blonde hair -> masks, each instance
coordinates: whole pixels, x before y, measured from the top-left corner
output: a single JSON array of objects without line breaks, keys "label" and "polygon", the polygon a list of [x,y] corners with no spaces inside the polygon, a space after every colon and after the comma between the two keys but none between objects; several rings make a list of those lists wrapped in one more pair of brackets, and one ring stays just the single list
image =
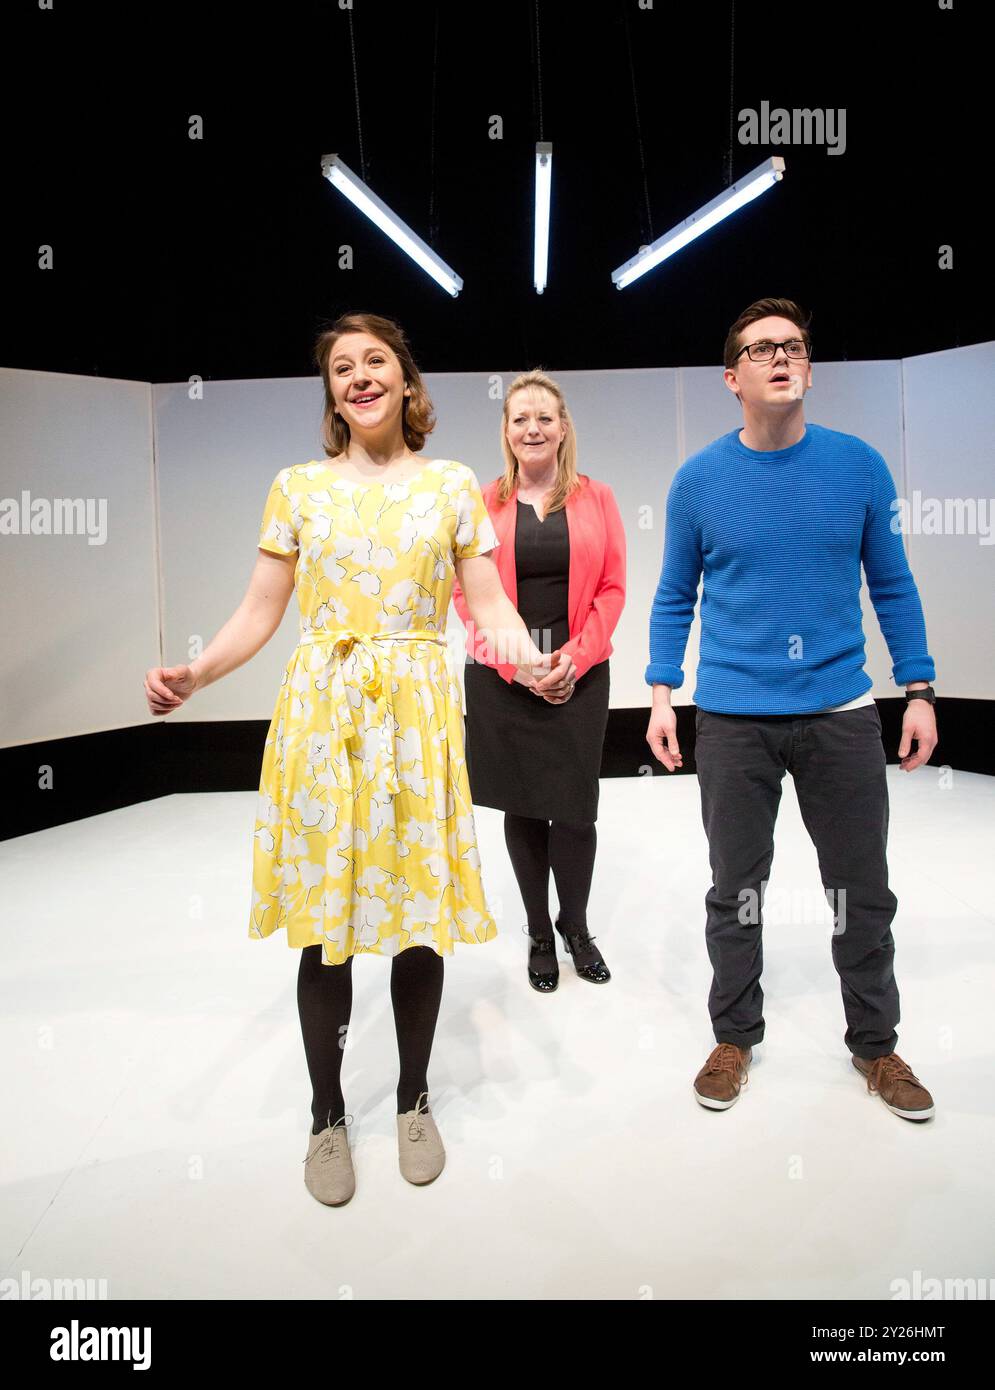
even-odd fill
[{"label": "blonde hair", "polygon": [[559,417],[566,430],[558,448],[556,478],[545,508],[545,515],[564,506],[568,497],[587,480],[577,473],[577,456],[576,439],[573,422],[561,391],[556,382],[539,368],[516,376],[505,393],[501,424],[501,446],[506,468],[497,488],[497,500],[503,503],[509,500],[519,485],[519,465],[507,438],[510,399],[519,390],[547,391],[557,402]]}]

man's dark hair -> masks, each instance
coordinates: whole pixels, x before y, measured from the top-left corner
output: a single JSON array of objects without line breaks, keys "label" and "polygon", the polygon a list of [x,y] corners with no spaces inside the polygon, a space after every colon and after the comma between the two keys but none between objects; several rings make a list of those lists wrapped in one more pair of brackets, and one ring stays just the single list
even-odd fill
[{"label": "man's dark hair", "polygon": [[812,318],[793,300],[777,298],[765,298],[755,302],[744,310],[730,328],[724,348],[724,364],[726,368],[734,368],[736,357],[743,345],[740,341],[741,335],[750,324],[767,317],[781,317],[795,323],[807,347],[812,348],[808,327]]}]

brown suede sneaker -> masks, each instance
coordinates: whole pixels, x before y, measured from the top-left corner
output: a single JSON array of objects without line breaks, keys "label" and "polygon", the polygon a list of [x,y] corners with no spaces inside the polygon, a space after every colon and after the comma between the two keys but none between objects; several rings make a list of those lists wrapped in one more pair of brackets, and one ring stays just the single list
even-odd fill
[{"label": "brown suede sneaker", "polygon": [[716,1046],[699,1072],[694,1083],[694,1094],[699,1103],[708,1108],[720,1110],[728,1108],[738,1099],[741,1087],[748,1082],[748,1069],[752,1056],[752,1047],[742,1050],[735,1045],[724,1043]]},{"label": "brown suede sneaker", "polygon": [[935,1110],[932,1097],[908,1066],[895,1052],[873,1060],[852,1057],[853,1064],[867,1079],[867,1089],[871,1093],[877,1092],[890,1110],[901,1117],[912,1121],[923,1121],[933,1117]]}]

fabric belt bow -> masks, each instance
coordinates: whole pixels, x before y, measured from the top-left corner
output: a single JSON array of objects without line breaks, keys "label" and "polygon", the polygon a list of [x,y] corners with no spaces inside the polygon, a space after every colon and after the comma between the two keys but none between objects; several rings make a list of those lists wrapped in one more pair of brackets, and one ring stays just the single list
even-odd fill
[{"label": "fabric belt bow", "polygon": [[446,647],[445,635],[430,629],[412,629],[394,632],[366,632],[352,629],[329,630],[301,633],[299,646],[316,645],[329,648],[323,664],[330,677],[331,695],[340,734],[345,739],[355,739],[358,735],[347,693],[342,663],[355,647],[360,647],[368,659],[367,669],[358,672],[359,687],[382,708],[389,712],[389,744],[387,748],[387,787],[395,795],[399,790],[394,752],[394,725],[389,656],[384,644],[399,642],[427,641]]}]

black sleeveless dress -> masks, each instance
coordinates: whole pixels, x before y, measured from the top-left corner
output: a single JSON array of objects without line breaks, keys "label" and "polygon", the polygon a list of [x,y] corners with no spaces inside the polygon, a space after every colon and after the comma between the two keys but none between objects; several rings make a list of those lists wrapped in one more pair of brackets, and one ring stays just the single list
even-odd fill
[{"label": "black sleeveless dress", "polygon": [[[562,704],[551,704],[517,681],[506,682],[494,668],[468,659],[465,669],[466,724],[465,735],[468,775],[473,803],[546,820],[592,822],[597,820],[601,760],[608,715],[610,686],[609,662],[606,658],[578,679],[571,698]],[[532,504],[517,500],[515,552],[519,612],[539,649],[554,651],[569,638],[568,608],[569,536],[565,509],[561,508],[540,521]]]}]

